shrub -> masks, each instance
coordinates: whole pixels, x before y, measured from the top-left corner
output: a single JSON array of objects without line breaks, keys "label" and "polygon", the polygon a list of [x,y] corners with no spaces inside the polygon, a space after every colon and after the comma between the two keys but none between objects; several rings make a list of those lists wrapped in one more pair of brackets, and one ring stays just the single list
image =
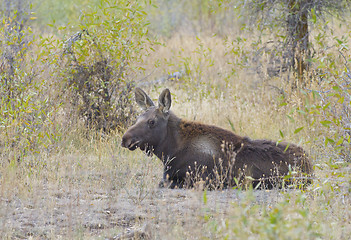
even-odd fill
[{"label": "shrub", "polygon": [[16,12],[7,16],[3,16],[1,20],[0,33],[1,42],[0,51],[2,58],[0,73],[0,150],[2,160],[15,161],[21,161],[26,154],[38,152],[43,147],[47,149],[54,138],[51,126],[52,124],[51,119],[52,110],[48,96],[43,92],[45,84],[45,80],[38,78],[39,73],[36,68],[38,62],[42,61],[41,56],[31,57],[32,45],[36,41],[28,25],[24,25],[25,21],[19,21],[20,17]]},{"label": "shrub", "polygon": [[147,21],[145,20],[146,14],[143,10],[143,4],[138,1],[119,1],[117,5],[114,1],[103,1],[97,7],[84,12],[81,17],[80,31],[71,37],[65,42],[64,49],[65,61],[63,63],[63,75],[66,83],[64,87],[69,89],[70,98],[71,100],[70,104],[76,111],[87,127],[92,127],[105,132],[115,129],[123,128],[133,117],[134,110],[132,108],[130,102],[130,94],[134,85],[133,75],[137,69],[136,64],[142,60],[142,55],[146,53],[145,43],[148,42],[152,44],[147,37]]}]

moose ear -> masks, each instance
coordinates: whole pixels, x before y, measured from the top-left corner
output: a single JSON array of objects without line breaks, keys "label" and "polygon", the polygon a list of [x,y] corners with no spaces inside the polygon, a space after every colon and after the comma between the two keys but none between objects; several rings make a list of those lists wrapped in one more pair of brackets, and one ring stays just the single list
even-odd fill
[{"label": "moose ear", "polygon": [[171,94],[169,90],[170,89],[165,89],[160,95],[158,100],[159,108],[163,113],[168,113],[171,106]]},{"label": "moose ear", "polygon": [[135,99],[138,105],[144,110],[148,109],[149,107],[154,106],[154,104],[152,100],[150,98],[142,89],[138,88],[136,88],[135,91]]}]

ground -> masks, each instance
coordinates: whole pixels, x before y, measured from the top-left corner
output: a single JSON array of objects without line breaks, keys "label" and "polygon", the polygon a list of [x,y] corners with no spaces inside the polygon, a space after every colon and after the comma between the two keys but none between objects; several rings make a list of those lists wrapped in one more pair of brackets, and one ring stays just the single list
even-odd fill
[{"label": "ground", "polygon": [[[73,238],[86,237],[106,239],[117,239],[132,233],[148,239],[173,239],[171,233],[175,230],[168,227],[180,225],[190,231],[187,235],[191,238],[191,229],[202,229],[205,222],[205,215],[210,213],[219,216],[225,216],[230,212],[231,204],[242,202],[248,193],[237,190],[209,191],[157,188],[156,186],[143,196],[139,197],[139,192],[134,189],[124,190],[113,190],[109,192],[94,189],[88,190],[76,188],[67,190],[61,188],[56,191],[50,190],[46,185],[41,189],[36,189],[33,198],[22,199],[14,195],[11,199],[2,199],[3,228],[9,234],[20,239],[27,239],[31,237],[35,239],[60,238]],[[252,203],[259,204],[273,204],[283,197],[278,190],[257,190],[249,193],[253,199]],[[170,232],[160,230],[169,228]],[[206,205],[204,201],[204,194],[206,194]],[[195,234],[193,238],[199,238]]]}]

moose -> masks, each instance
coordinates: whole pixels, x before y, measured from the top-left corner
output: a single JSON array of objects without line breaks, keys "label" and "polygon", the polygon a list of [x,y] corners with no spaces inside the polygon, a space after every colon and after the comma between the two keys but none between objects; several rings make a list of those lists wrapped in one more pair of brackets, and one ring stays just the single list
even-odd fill
[{"label": "moose", "polygon": [[132,151],[139,148],[149,154],[154,154],[163,162],[164,170],[163,178],[160,183],[160,187],[181,188],[185,187],[191,188],[199,185],[215,189],[241,185],[247,186],[249,184],[257,188],[270,188],[282,186],[283,182],[289,182],[293,173],[302,179],[306,179],[313,173],[313,169],[306,153],[301,147],[287,143],[278,143],[267,140],[252,140],[247,137],[241,137],[230,131],[214,126],[180,119],[170,110],[171,104],[171,94],[168,88],[163,90],[159,97],[157,107],[147,94],[141,88],[135,88],[135,100],[144,112],[137,118],[136,123],[127,130],[123,136],[121,146]]}]

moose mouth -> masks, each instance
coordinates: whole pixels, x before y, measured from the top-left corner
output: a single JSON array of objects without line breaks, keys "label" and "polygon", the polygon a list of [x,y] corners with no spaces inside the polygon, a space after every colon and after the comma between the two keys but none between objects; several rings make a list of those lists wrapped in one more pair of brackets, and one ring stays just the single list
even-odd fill
[{"label": "moose mouth", "polygon": [[140,141],[136,141],[136,142],[131,143],[127,148],[132,151],[133,151],[139,147],[139,145]]},{"label": "moose mouth", "polygon": [[122,146],[132,151],[137,150],[135,149],[139,148],[149,156],[151,156],[153,152],[153,148],[147,144],[143,144],[140,140],[132,142],[128,145],[126,144],[129,144],[124,141],[122,142]]},{"label": "moose mouth", "polygon": [[139,147],[141,151],[143,151],[147,156],[151,157],[153,154],[153,148],[147,144],[141,144],[139,140],[138,142],[136,142],[132,144],[128,147],[128,149],[133,151],[134,150]]}]

